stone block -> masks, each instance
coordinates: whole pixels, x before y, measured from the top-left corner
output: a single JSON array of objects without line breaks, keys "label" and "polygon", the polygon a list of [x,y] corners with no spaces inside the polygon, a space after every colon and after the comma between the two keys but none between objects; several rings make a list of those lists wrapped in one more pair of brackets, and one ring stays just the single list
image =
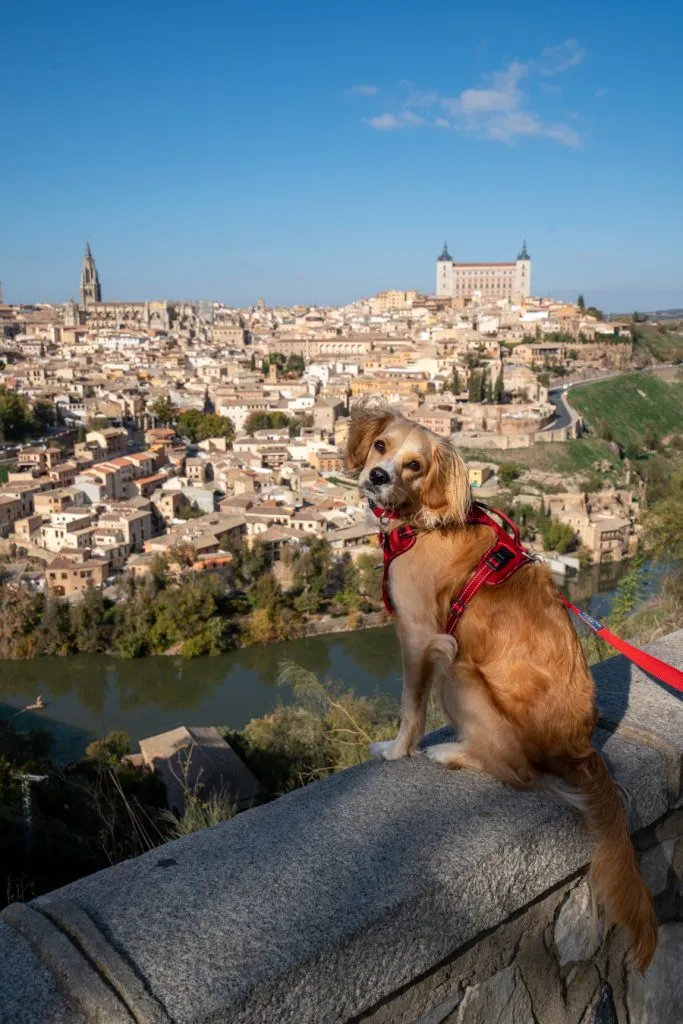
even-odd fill
[{"label": "stone block", "polygon": [[636,1024],[680,1024],[683,1019],[683,974],[680,967],[683,962],[683,923],[674,923],[663,924],[660,928],[659,944],[652,962],[643,977],[633,973],[629,976],[628,993],[629,1019]]},{"label": "stone block", "polygon": [[86,1018],[66,1002],[59,990],[55,976],[37,959],[26,939],[7,924],[0,920],[0,1024],[87,1024]]},{"label": "stone block", "polygon": [[533,1020],[531,1000],[518,968],[512,965],[480,984],[466,989],[459,1007],[446,1020],[447,1024],[526,1024]]},{"label": "stone block", "polygon": [[669,839],[655,846],[650,848],[640,856],[640,865],[643,876],[653,896],[657,896],[666,889],[669,873],[672,868],[676,843],[676,839]]},{"label": "stone block", "polygon": [[591,960],[599,948],[601,939],[598,916],[587,881],[583,878],[569,893],[558,914],[554,926],[553,939],[559,966],[564,967],[571,963],[578,963]]}]

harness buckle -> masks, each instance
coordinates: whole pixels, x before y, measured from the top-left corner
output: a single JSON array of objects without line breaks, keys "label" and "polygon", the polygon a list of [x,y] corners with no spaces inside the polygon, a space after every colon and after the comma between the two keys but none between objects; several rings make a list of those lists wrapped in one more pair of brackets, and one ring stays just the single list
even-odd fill
[{"label": "harness buckle", "polygon": [[513,551],[506,547],[501,546],[492,551],[485,559],[485,564],[495,572],[499,571],[505,567],[515,556]]}]

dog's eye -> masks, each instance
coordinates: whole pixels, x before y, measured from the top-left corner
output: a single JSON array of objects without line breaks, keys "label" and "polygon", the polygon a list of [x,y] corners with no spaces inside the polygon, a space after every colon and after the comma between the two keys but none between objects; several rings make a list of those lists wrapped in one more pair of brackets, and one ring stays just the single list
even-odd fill
[{"label": "dog's eye", "polygon": [[386,449],[386,445],[384,441],[380,440],[376,440],[374,444],[374,449],[380,453],[384,453]]},{"label": "dog's eye", "polygon": [[406,468],[412,471],[417,472],[422,468],[418,460],[412,460],[406,464]]}]

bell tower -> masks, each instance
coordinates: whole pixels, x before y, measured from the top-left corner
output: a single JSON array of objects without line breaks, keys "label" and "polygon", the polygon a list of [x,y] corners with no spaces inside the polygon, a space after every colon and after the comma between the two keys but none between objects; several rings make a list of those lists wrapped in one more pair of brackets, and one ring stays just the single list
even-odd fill
[{"label": "bell tower", "polygon": [[85,253],[83,259],[82,266],[80,292],[81,302],[82,307],[86,308],[92,304],[101,302],[101,288],[96,266],[95,261],[90,249],[89,243],[86,243]]},{"label": "bell tower", "polygon": [[438,258],[436,264],[436,295],[439,297],[453,297],[453,261],[448,251],[447,241],[444,245],[442,252]]},{"label": "bell tower", "polygon": [[531,259],[527,250],[526,241],[523,240],[521,248],[517,256],[515,267],[515,294],[521,298],[528,298],[531,294]]}]

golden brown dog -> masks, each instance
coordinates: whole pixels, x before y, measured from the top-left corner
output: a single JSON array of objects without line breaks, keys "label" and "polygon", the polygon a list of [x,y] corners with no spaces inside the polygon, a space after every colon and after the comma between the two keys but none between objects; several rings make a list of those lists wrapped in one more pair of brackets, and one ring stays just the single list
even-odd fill
[{"label": "golden brown dog", "polygon": [[426,706],[432,684],[438,684],[444,709],[459,731],[460,741],[429,747],[425,755],[453,769],[466,768],[483,771],[512,786],[528,787],[554,776],[560,780],[554,787],[582,811],[598,845],[591,870],[595,888],[614,920],[628,929],[638,967],[645,970],[657,944],[657,922],[650,896],[638,868],[620,795],[591,739],[596,720],[593,682],[581,646],[546,567],[535,562],[524,566],[500,586],[480,589],[457,627],[457,641],[444,633],[451,599],[459,593],[493,539],[490,527],[464,524],[471,498],[466,466],[451,443],[382,406],[362,405],[353,410],[347,450],[347,468],[360,472],[359,486],[375,503],[401,516],[389,529],[409,521],[420,528],[415,546],[391,563],[389,583],[404,666],[404,681],[400,729],[395,741],[374,745],[373,754],[390,760],[412,754],[424,735]]}]

